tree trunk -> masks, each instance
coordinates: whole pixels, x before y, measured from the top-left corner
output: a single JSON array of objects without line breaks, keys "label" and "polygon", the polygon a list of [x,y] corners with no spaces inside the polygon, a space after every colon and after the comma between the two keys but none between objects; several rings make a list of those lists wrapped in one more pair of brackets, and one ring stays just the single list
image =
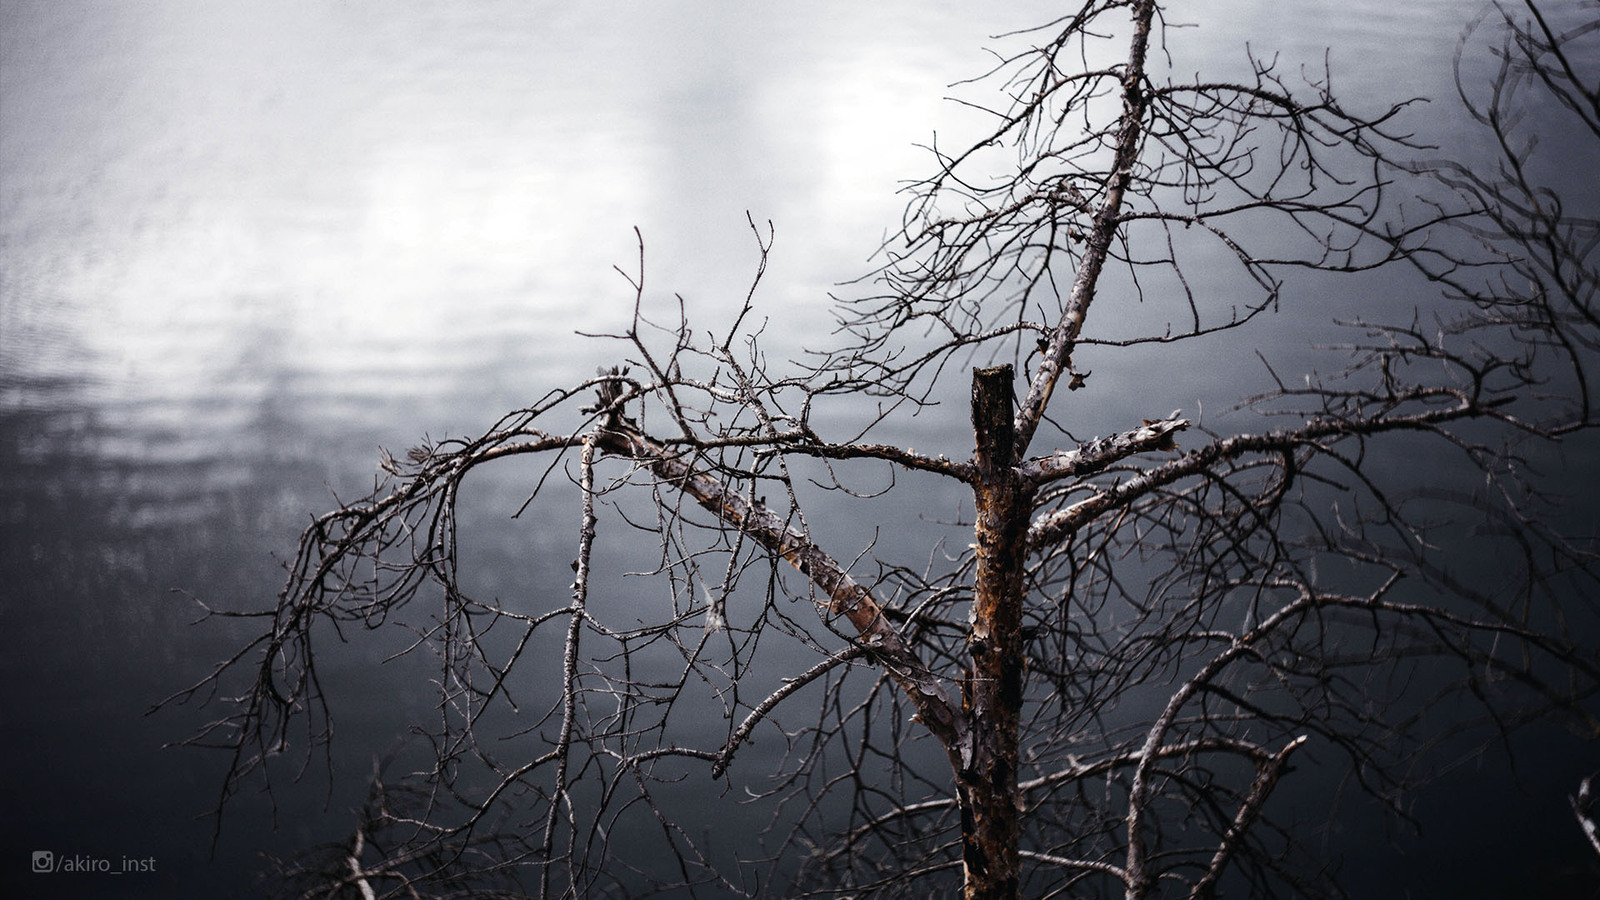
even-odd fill
[{"label": "tree trunk", "polygon": [[968,746],[961,748],[956,767],[956,781],[961,813],[966,900],[1017,897],[1019,886],[1020,805],[1017,784],[1018,737],[1023,678],[1021,625],[1025,542],[1032,490],[1018,474],[1015,455],[1013,369],[1006,365],[973,371],[972,412],[975,431],[977,571],[968,642],[971,662],[963,688],[963,710],[969,723]]}]

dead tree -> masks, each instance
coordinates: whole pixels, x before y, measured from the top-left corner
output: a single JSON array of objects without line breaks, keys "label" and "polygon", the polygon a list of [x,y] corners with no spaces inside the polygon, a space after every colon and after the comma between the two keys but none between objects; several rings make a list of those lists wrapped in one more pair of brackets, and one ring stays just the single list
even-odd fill
[{"label": "dead tree", "polygon": [[[920,183],[872,291],[841,304],[837,345],[786,368],[763,355],[753,290],[732,318],[702,332],[662,311],[645,289],[642,248],[631,324],[595,351],[613,365],[505,417],[476,438],[434,442],[380,460],[386,476],[370,496],[315,519],[258,638],[209,678],[236,700],[198,743],[222,743],[234,756],[224,799],[284,748],[309,753],[333,730],[317,667],[328,636],[405,620],[439,663],[440,719],[423,731],[427,760],[397,789],[377,788],[352,842],[292,871],[303,896],[607,895],[676,887],[710,895],[809,892],[911,896],[961,889],[967,898],[1332,893],[1337,888],[1305,853],[1280,785],[1301,762],[1339,773],[1397,810],[1411,752],[1459,722],[1438,699],[1468,695],[1500,725],[1557,713],[1589,728],[1597,670],[1594,546],[1567,537],[1546,508],[1563,481],[1529,470],[1553,439],[1589,439],[1595,327],[1592,223],[1540,218],[1573,242],[1559,265],[1531,261],[1492,199],[1508,178],[1452,170],[1459,195],[1406,206],[1425,150],[1397,129],[1401,107],[1358,113],[1332,94],[1326,73],[1285,72],[1254,56],[1242,80],[1185,75],[1163,43],[1182,41],[1154,0],[1092,0],[1058,21],[1020,36],[988,78],[1001,87],[988,135],[957,153],[935,146],[936,172]],[[513,459],[534,460],[526,506],[572,519],[573,579],[565,595],[491,599],[464,589],[458,559],[458,497],[468,476]],[[1355,326],[1331,374],[1280,372],[1255,336],[1303,273],[1358,273],[1396,264],[1426,271],[1447,296],[1380,307]],[[900,503],[943,480],[972,497],[960,522],[928,525],[927,559],[906,563],[835,545],[817,497],[888,469]],[[759,798],[772,804],[771,859],[758,868],[719,854],[672,807],[680,781],[713,787],[760,735],[786,749]],[[1210,421],[1152,405],[1183,394],[1191,365],[1260,370],[1264,389]],[[611,529],[657,541],[654,618],[608,589],[600,557]],[[950,416],[951,379],[971,369],[969,408],[944,424],[953,454],[878,440],[903,415]],[[1511,41],[1503,80],[1555,91],[1587,84],[1569,66]],[[652,834],[662,865],[631,855],[622,834]],[[1101,388],[1111,368],[1144,376],[1126,397]],[[716,735],[693,723],[697,702],[727,719]],[[1488,115],[1516,165],[1515,124]],[[1566,104],[1594,129],[1593,93]],[[1489,241],[1492,259],[1466,252],[1463,234]],[[1546,217],[1550,195],[1531,191],[1527,214]],[[757,228],[761,282],[772,234]]]}]

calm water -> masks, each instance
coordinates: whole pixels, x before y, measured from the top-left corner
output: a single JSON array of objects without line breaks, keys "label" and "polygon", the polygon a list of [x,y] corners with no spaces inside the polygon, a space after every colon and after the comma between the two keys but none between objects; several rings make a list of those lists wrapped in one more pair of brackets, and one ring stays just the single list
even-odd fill
[{"label": "calm water", "polygon": [[[274,832],[264,804],[246,797],[209,861],[210,823],[192,821],[214,801],[223,760],[159,747],[194,723],[189,713],[142,717],[149,704],[201,674],[241,633],[222,627],[186,628],[195,611],[176,590],[234,607],[268,603],[279,585],[276,564],[310,514],[371,488],[378,444],[403,449],[423,434],[467,433],[608,361],[615,351],[572,335],[624,326],[633,298],[611,266],[635,261],[634,225],[645,235],[651,297],[683,293],[692,316],[714,328],[719,313],[741,300],[756,256],[744,213],[775,221],[778,240],[762,299],[777,357],[826,327],[831,286],[862,273],[878,240],[899,221],[898,181],[927,171],[918,143],[973,133],[975,117],[943,99],[949,84],[984,69],[986,36],[1048,18],[1047,3],[802,4],[648,3],[231,3],[0,1],[0,634],[5,634],[0,881],[33,896],[221,896],[249,882],[258,851],[284,852],[339,833],[353,792],[288,791]],[[1314,4],[1232,0],[1173,38],[1179,65],[1241,64],[1244,41],[1320,67],[1325,43],[1347,97],[1451,96],[1449,58],[1475,2]],[[387,698],[346,712],[345,775],[358,775],[427,694],[399,691],[357,651],[336,670]],[[1470,860],[1496,817],[1566,816],[1560,795],[1533,801],[1470,781],[1481,825],[1419,851]],[[539,548],[565,537],[566,522],[485,541],[483,580],[510,585],[544,570]],[[155,858],[155,874],[48,881],[26,871],[34,849],[104,858]],[[1415,119],[1451,141],[1461,126],[1445,101]],[[1407,869],[1377,842],[1356,842],[1372,872]],[[1496,850],[1537,865],[1539,847]]]}]

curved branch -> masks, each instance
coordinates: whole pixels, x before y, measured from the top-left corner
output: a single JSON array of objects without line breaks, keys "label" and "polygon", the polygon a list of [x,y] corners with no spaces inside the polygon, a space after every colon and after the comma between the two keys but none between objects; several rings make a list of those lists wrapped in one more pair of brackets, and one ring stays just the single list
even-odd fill
[{"label": "curved branch", "polygon": [[1190,452],[1180,458],[1143,471],[1129,479],[1097,491],[1088,498],[1041,517],[1029,529],[1028,543],[1035,553],[1065,539],[1106,511],[1127,505],[1159,487],[1187,477],[1210,472],[1215,464],[1252,453],[1275,454],[1319,445],[1325,440],[1403,430],[1432,430],[1447,423],[1490,413],[1484,406],[1453,391],[1421,391],[1415,399],[1451,396],[1460,401],[1448,407],[1416,413],[1362,418],[1315,419],[1298,428],[1285,429],[1261,434],[1245,434],[1220,440]]}]

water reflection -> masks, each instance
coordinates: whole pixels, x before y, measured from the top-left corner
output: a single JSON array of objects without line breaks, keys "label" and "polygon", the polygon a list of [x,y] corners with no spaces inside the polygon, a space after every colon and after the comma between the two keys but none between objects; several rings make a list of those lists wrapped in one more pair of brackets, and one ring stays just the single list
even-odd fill
[{"label": "water reflection", "polygon": [[[779,241],[765,299],[775,357],[793,352],[792,335],[815,334],[832,284],[855,275],[901,210],[896,183],[925,169],[918,141],[960,142],[983,118],[942,101],[947,85],[986,66],[980,38],[1047,18],[1042,2],[989,10],[949,3],[763,5],[486,3],[143,3],[12,2],[0,7],[0,565],[8,730],[6,804],[5,845],[170,859],[162,878],[117,887],[164,896],[229,891],[258,847],[294,848],[322,825],[265,837],[258,813],[209,868],[202,859],[208,826],[185,824],[212,799],[221,763],[155,751],[185,726],[137,713],[230,649],[238,629],[186,630],[192,611],[168,592],[177,586],[227,605],[257,605],[277,590],[272,552],[285,552],[309,513],[370,487],[379,444],[403,449],[423,434],[466,433],[603,361],[608,350],[568,338],[574,330],[615,331],[633,300],[610,266],[635,259],[633,224],[646,235],[652,297],[683,291],[693,317],[712,325],[743,295],[755,255],[743,211],[777,222]],[[1196,63],[1236,59],[1245,38],[1317,64],[1324,41],[1339,44],[1340,80],[1355,95],[1443,94],[1462,5],[1451,1],[1337,6],[1238,0],[1209,14],[1190,49]],[[514,583],[545,534],[485,550],[486,584]]]}]

